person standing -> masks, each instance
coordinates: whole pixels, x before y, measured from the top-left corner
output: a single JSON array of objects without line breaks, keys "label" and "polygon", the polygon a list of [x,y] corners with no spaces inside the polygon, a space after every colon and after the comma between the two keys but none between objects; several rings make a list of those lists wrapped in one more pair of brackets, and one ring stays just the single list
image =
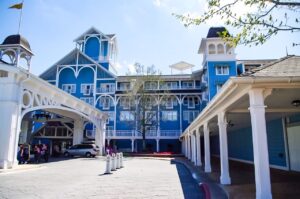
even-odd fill
[{"label": "person standing", "polygon": [[42,149],[44,155],[43,155],[45,162],[48,162],[49,157],[48,146],[45,144],[43,144]]}]

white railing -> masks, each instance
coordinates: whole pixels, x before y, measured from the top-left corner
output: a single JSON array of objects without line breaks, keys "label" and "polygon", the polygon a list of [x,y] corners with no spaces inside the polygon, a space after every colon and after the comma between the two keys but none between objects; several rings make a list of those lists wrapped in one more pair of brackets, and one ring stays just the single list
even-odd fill
[{"label": "white railing", "polygon": [[[133,130],[116,130],[118,131],[110,130],[106,130],[106,136],[107,138],[118,137],[140,138],[142,137],[142,134],[140,132]],[[146,132],[146,138],[149,137],[179,137],[181,133],[179,130],[162,130],[159,132],[155,130],[151,130]],[[95,138],[95,130],[86,130],[86,137],[93,139]]]},{"label": "white railing", "polygon": [[103,88],[99,87],[101,88],[96,88],[96,92],[99,93],[114,93],[115,91],[115,87],[105,88]]},{"label": "white railing", "polygon": [[179,130],[161,130],[160,132],[160,136],[163,137],[179,137],[181,133]]}]

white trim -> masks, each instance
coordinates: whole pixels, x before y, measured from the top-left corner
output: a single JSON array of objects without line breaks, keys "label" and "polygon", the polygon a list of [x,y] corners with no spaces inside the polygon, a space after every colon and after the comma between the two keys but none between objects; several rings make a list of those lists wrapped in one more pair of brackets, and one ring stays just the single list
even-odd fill
[{"label": "white trim", "polygon": [[291,170],[290,165],[290,158],[288,144],[287,133],[287,129],[286,125],[285,118],[282,118],[283,134],[284,138],[285,154],[286,159],[286,163],[288,170]]},{"label": "white trim", "polygon": [[[236,158],[228,157],[229,160],[240,162],[248,164],[252,164],[253,166],[254,162],[253,161],[245,160]],[[281,166],[270,164],[269,167],[271,168],[283,170],[288,171],[290,170],[286,167],[282,166]],[[219,159],[220,155],[214,154],[213,154],[210,156],[218,157]]]}]

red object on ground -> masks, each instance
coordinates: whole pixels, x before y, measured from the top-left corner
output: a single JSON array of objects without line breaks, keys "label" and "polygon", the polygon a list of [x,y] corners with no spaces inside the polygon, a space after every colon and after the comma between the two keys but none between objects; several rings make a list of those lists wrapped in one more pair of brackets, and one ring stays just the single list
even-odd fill
[{"label": "red object on ground", "polygon": [[204,198],[207,199],[211,199],[211,196],[209,188],[207,184],[205,183],[199,183],[199,187],[203,190],[204,194]]}]

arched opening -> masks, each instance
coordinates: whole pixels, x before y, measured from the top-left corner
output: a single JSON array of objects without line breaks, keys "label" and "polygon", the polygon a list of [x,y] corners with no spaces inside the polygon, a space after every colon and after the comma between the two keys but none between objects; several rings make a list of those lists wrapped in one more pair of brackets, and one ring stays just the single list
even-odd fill
[{"label": "arched opening", "polygon": [[208,49],[208,54],[216,54],[216,48],[214,44],[209,44]]},{"label": "arched opening", "polygon": [[223,44],[218,44],[217,47],[217,54],[224,54],[224,48]]}]

